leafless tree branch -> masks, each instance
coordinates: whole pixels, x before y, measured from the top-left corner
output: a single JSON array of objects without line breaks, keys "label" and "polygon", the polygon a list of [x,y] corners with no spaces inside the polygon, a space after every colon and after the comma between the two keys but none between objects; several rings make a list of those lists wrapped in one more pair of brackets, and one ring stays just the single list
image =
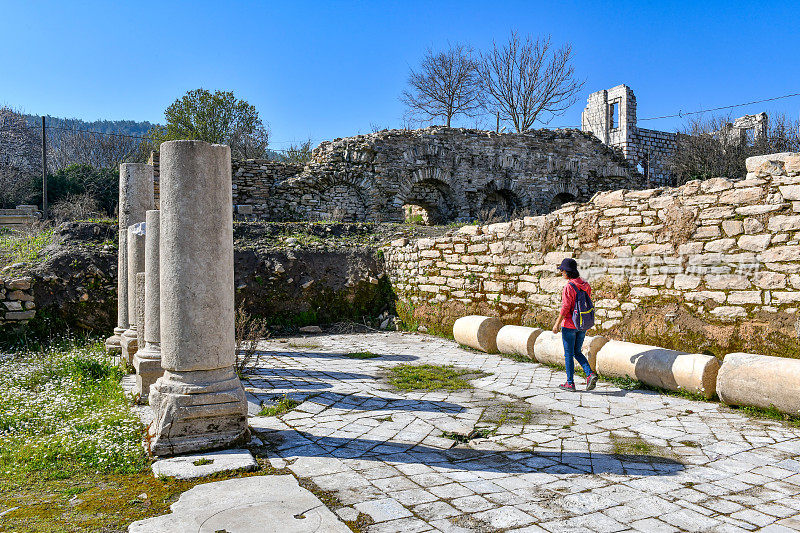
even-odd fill
[{"label": "leafless tree branch", "polygon": [[512,123],[517,132],[530,130],[536,120],[547,123],[554,117],[560,115],[576,101],[577,94],[585,83],[576,79],[571,63],[573,55],[571,46],[567,44],[558,49],[552,49],[551,37],[533,39],[528,35],[523,41],[516,32],[512,32],[506,45],[500,46],[495,42],[489,52],[481,55],[479,70],[482,83],[490,107],[500,114],[501,119]]},{"label": "leafless tree branch", "polygon": [[408,81],[409,87],[401,94],[401,100],[408,108],[412,115],[417,115],[426,120],[444,119],[446,127],[450,127],[452,119],[459,115],[471,117],[479,113],[482,107],[480,84],[476,61],[473,56],[472,48],[461,44],[449,45],[447,50],[438,52],[428,49],[418,71],[411,69]]}]

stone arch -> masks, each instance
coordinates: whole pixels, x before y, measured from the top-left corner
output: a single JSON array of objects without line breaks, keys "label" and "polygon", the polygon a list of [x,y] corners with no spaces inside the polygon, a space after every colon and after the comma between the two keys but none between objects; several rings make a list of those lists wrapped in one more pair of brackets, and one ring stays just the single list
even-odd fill
[{"label": "stone arch", "polygon": [[528,207],[529,201],[526,194],[522,191],[518,191],[514,183],[504,181],[498,184],[496,181],[491,181],[474,195],[473,215],[479,219],[497,219],[510,220],[515,214]]},{"label": "stone arch", "polygon": [[369,209],[363,194],[358,188],[347,182],[340,182],[320,190],[315,205],[312,204],[309,215],[312,220],[326,220],[342,222],[354,222],[363,221],[369,218]]},{"label": "stone arch", "polygon": [[573,184],[566,180],[562,179],[551,187],[546,193],[543,199],[544,203],[543,207],[547,208],[548,212],[558,209],[564,204],[570,202],[579,201],[581,194],[578,188]]},{"label": "stone arch", "polygon": [[409,216],[424,224],[439,224],[448,222],[457,218],[461,207],[457,195],[452,189],[450,184],[452,177],[451,171],[437,166],[424,166],[413,169],[402,183],[392,203],[400,211],[399,218],[404,221],[408,221]]},{"label": "stone arch", "polygon": [[440,224],[449,222],[456,218],[458,211],[453,192],[450,186],[443,181],[434,179],[425,179],[413,183],[403,194],[398,197],[403,210],[403,215],[406,222],[416,222],[426,224]]},{"label": "stone arch", "polygon": [[555,195],[551,200],[549,208],[549,211],[553,211],[558,209],[562,207],[566,203],[575,201],[576,197],[572,194],[567,192],[560,192]]}]

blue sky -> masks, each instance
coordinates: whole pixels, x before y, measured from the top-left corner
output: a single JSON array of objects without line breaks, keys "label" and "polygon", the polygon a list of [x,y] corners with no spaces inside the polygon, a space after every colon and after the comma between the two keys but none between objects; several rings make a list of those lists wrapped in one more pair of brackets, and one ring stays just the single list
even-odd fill
[{"label": "blue sky", "polygon": [[[409,67],[416,65],[427,47],[443,47],[449,42],[467,42],[479,50],[506,39],[511,29],[535,35],[551,34],[555,43],[571,42],[575,53],[575,71],[587,84],[575,105],[551,124],[555,126],[577,126],[588,93],[625,82],[637,93],[639,118],[732,104],[800,92],[800,2],[695,1],[691,2],[510,1],[294,2],[167,2],[49,2],[0,0],[4,28],[0,32],[0,103],[28,112],[85,119],[124,119],[162,121],[164,108],[186,91],[199,87],[230,90],[255,105],[272,131],[272,146],[279,149],[310,137],[314,142],[368,132],[374,127],[400,127],[403,107],[397,98],[405,85]],[[732,110],[734,116],[766,110],[798,117],[800,97]],[[680,118],[641,123],[646,128],[673,130],[681,126]]]}]

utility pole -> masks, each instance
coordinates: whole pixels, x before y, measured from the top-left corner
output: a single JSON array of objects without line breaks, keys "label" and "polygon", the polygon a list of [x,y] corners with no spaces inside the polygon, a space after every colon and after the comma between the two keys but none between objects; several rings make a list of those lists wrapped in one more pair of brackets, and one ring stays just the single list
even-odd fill
[{"label": "utility pole", "polygon": [[499,133],[500,123],[500,114],[498,110],[496,113],[496,133]]},{"label": "utility pole", "polygon": [[42,218],[46,220],[48,213],[47,184],[47,170],[46,145],[45,116],[41,116],[42,154]]}]

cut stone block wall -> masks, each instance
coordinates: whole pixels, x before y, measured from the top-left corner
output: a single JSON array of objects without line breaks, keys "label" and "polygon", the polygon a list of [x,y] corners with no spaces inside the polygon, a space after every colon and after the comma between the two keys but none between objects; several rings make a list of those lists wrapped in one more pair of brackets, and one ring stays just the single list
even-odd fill
[{"label": "cut stone block wall", "polygon": [[424,219],[436,222],[473,219],[490,210],[501,216],[517,212],[545,213],[567,201],[587,200],[596,192],[624,187],[640,188],[641,177],[622,156],[597,140],[593,135],[574,130],[538,130],[523,134],[503,134],[477,130],[432,127],[418,130],[393,130],[324,142],[313,151],[313,160],[304,166],[261,160],[233,161],[233,201],[242,217],[276,221],[317,220],[404,222],[410,207],[426,211]]},{"label": "cut stone block wall", "polygon": [[398,239],[385,249],[387,272],[399,299],[414,304],[459,303],[503,316],[525,314],[531,309],[557,310],[564,282],[555,269],[564,257],[576,257],[583,276],[594,284],[599,329],[607,329],[645,300],[663,298],[681,300],[698,315],[725,321],[743,319],[761,312],[797,314],[800,303],[800,152],[748,158],[746,180],[733,181],[723,178],[690,182],[680,187],[643,190],[622,190],[598,193],[587,203],[570,205],[549,214],[484,226],[465,226],[443,237],[410,241]]},{"label": "cut stone block wall", "polygon": [[0,306],[0,325],[19,323],[24,323],[34,317],[36,312],[36,307],[32,290],[32,280],[29,276],[6,280],[0,280],[0,301],[2,301],[2,306]]}]

